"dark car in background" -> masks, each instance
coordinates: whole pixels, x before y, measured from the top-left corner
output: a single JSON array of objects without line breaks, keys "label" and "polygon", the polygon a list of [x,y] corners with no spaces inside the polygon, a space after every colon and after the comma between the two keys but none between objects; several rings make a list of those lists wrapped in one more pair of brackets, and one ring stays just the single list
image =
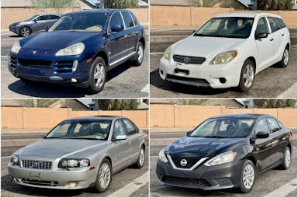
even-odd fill
[{"label": "dark car in background", "polygon": [[[268,115],[254,114],[234,114],[214,117],[207,119],[192,131],[188,132],[186,137],[182,137],[160,151],[156,171],[157,177],[161,184],[172,186],[210,190],[233,188],[238,188],[241,192],[246,193],[252,190],[257,175],[265,171],[279,166],[281,169],[288,169],[291,162],[293,133],[283,125],[280,121],[273,117]],[[276,177],[275,181],[279,180]]]},{"label": "dark car in background", "polygon": [[35,32],[43,30],[47,29],[45,28],[51,26],[61,17],[61,14],[37,14],[39,15],[35,15],[28,19],[23,21],[17,22],[14,23],[9,26],[9,30],[12,32],[24,37],[28,36]]},{"label": "dark car in background", "polygon": [[27,37],[15,43],[10,51],[9,69],[12,74],[25,82],[37,81],[64,84],[69,84],[80,87],[88,88],[89,92],[94,93],[100,92],[104,87],[107,77],[107,72],[130,59],[133,65],[138,66],[142,64],[144,56],[145,39],[144,38],[144,28],[139,23],[134,14],[128,10],[123,10],[95,9],[75,12],[64,15],[46,32]]}]

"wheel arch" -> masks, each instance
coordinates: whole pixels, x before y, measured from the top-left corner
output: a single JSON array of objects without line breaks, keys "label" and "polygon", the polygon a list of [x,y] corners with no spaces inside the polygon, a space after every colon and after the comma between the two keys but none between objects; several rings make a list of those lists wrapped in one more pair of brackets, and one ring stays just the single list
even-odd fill
[{"label": "wheel arch", "polygon": [[107,69],[109,66],[109,60],[107,54],[107,52],[103,50],[99,50],[101,51],[98,51],[94,57],[94,60],[98,57],[104,58],[102,59],[105,61]]}]

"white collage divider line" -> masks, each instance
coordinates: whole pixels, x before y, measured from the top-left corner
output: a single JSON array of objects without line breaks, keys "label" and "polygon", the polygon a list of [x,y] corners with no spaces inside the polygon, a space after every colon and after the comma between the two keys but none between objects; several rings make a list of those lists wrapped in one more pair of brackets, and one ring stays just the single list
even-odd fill
[{"label": "white collage divider line", "polygon": [[147,84],[141,91],[141,92],[148,93],[149,93],[149,84]]},{"label": "white collage divider line", "polygon": [[145,185],[149,181],[148,178],[149,176],[148,171],[141,176],[134,180],[130,183],[126,185],[120,189],[116,191],[109,195],[107,196],[110,197],[117,197],[121,196],[121,197],[125,196],[129,196],[136,191],[141,187]]},{"label": "white collage divider line", "polygon": [[284,197],[291,193],[292,192],[297,189],[297,178],[296,178],[292,180],[286,184],[282,186],[270,193],[262,197]]}]

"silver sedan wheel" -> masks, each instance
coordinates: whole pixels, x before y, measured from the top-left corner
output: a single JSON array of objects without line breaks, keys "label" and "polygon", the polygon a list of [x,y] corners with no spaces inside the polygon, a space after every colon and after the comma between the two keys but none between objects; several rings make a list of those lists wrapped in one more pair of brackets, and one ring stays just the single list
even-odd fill
[{"label": "silver sedan wheel", "polygon": [[31,34],[31,30],[27,27],[23,27],[23,29],[22,27],[20,31],[21,35],[25,37],[25,36],[29,36]]},{"label": "silver sedan wheel", "polygon": [[245,69],[243,75],[244,83],[245,87],[249,88],[250,87],[252,86],[254,79],[255,75],[254,71],[254,67],[250,64],[248,64]]},{"label": "silver sedan wheel", "polygon": [[255,177],[254,170],[253,166],[251,164],[247,164],[244,169],[243,172],[243,184],[246,189],[250,189],[253,185]]},{"label": "silver sedan wheel", "polygon": [[142,45],[139,45],[138,50],[138,59],[137,59],[140,64],[143,60],[144,56],[144,50]]},{"label": "silver sedan wheel", "polygon": [[107,188],[110,182],[111,178],[111,170],[108,164],[107,163],[103,163],[100,168],[99,171],[99,177],[98,182],[99,180],[99,184],[103,189]]},{"label": "silver sedan wheel", "polygon": [[285,49],[283,56],[284,56],[283,59],[284,64],[287,65],[289,62],[289,53],[288,49]]},{"label": "silver sedan wheel", "polygon": [[289,168],[291,159],[290,156],[290,150],[287,148],[284,155],[285,159],[285,164],[287,168],[288,166]]},{"label": "silver sedan wheel", "polygon": [[139,156],[139,162],[140,166],[143,166],[145,158],[144,151],[144,150],[145,149],[141,148]]},{"label": "silver sedan wheel", "polygon": [[100,88],[104,83],[106,75],[105,68],[105,67],[102,63],[98,63],[95,67],[94,72],[94,83],[96,87]]}]

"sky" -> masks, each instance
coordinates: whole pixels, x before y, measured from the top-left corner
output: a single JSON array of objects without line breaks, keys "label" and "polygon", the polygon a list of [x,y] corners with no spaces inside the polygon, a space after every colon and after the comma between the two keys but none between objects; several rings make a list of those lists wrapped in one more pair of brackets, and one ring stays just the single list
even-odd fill
[{"label": "sky", "polygon": [[89,2],[93,4],[94,4],[98,1],[96,0],[86,0]]}]

